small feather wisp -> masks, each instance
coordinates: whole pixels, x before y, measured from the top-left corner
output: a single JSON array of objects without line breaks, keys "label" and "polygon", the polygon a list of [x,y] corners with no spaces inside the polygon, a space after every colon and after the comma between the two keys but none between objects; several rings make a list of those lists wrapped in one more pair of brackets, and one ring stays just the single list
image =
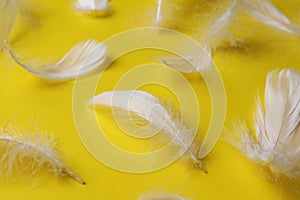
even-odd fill
[{"label": "small feather wisp", "polygon": [[210,68],[213,63],[212,58],[213,54],[220,45],[224,42],[228,42],[232,44],[239,40],[239,39],[234,36],[229,30],[230,25],[232,24],[236,14],[236,8],[237,2],[236,0],[231,3],[223,13],[209,23],[208,28],[204,32],[204,36],[200,39],[199,43],[203,49],[199,50],[195,50],[191,50],[189,54],[184,56],[183,58],[178,57],[162,58],[161,62],[181,72],[186,73],[198,72]]},{"label": "small feather wisp", "polygon": [[12,28],[15,21],[18,9],[20,5],[20,1],[18,0],[0,0],[0,28],[1,26],[0,35],[0,50],[3,50],[5,42],[7,40]]},{"label": "small feather wisp", "polygon": [[271,172],[272,178],[286,178],[289,180],[300,180],[300,96],[300,73],[291,69],[286,69],[280,71],[276,70],[269,73],[267,77],[264,98],[264,104],[261,103],[261,100],[257,100],[255,113],[254,114],[254,129],[252,132],[244,123],[235,124],[234,128],[235,136],[237,136],[233,143],[237,147],[245,154],[247,158],[260,166],[264,169]]},{"label": "small feather wisp", "polygon": [[140,196],[138,200],[188,200],[188,199],[174,194],[168,193],[151,193],[147,194]]},{"label": "small feather wisp", "polygon": [[178,120],[174,119],[174,114],[170,113],[161,103],[158,99],[149,93],[139,90],[125,90],[123,91],[117,91],[105,92],[98,95],[92,98],[88,101],[87,105],[100,105],[110,107],[114,109],[120,109],[132,113],[142,119],[147,121],[151,126],[147,125],[146,129],[140,129],[141,134],[158,130],[173,141],[173,143],[180,148],[182,153],[185,151],[191,160],[202,170],[207,173],[203,166],[201,161],[190,147],[190,141],[194,140],[193,130],[181,124]]},{"label": "small feather wisp", "polygon": [[23,177],[24,176],[32,177],[37,174],[42,170],[46,170],[58,177],[61,176],[68,176],[76,181],[81,184],[85,184],[85,181],[78,175],[63,163],[59,158],[59,154],[57,150],[55,139],[51,136],[46,134],[42,134],[38,131],[24,131],[17,127],[11,123],[5,123],[0,129],[0,178],[7,178],[19,176]]},{"label": "small feather wisp", "polygon": [[300,28],[294,23],[281,11],[270,1],[268,0],[238,0],[238,6],[241,10],[246,12],[251,16],[262,23],[263,23],[273,28],[296,36],[300,36]]},{"label": "small feather wisp", "polygon": [[90,15],[98,17],[105,16],[109,14],[111,10],[111,7],[109,3],[109,0],[77,0],[74,6],[75,6],[76,10],[80,12],[89,14]]}]

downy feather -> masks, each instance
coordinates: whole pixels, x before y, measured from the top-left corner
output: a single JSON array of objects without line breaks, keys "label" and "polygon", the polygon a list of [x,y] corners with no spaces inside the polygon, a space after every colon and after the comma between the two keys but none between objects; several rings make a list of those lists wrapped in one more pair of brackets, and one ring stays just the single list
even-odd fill
[{"label": "downy feather", "polygon": [[274,5],[268,0],[238,0],[238,5],[242,10],[247,12],[250,15],[259,21],[267,25],[279,30],[298,36],[300,35],[300,29],[297,25],[292,22]]},{"label": "downy feather", "polygon": [[189,199],[185,198],[172,194],[166,193],[151,193],[149,194],[140,196],[139,199],[140,200],[187,200]]},{"label": "downy feather", "polygon": [[198,0],[156,0],[157,4],[156,12],[154,21],[154,25],[167,28],[171,28],[182,29],[186,26],[187,22],[187,18],[192,12],[193,14],[193,9],[196,7],[199,2]]},{"label": "downy feather", "polygon": [[99,105],[106,106],[123,110],[132,113],[141,118],[149,122],[150,126],[145,127],[145,129],[140,131],[150,132],[158,130],[163,133],[172,140],[174,144],[180,147],[182,153],[186,150],[188,154],[193,162],[198,166],[205,172],[207,171],[202,167],[202,163],[196,155],[191,149],[189,145],[194,139],[193,136],[193,130],[182,124],[174,119],[174,115],[167,110],[160,102],[157,98],[150,94],[146,92],[138,90],[125,90],[123,91],[117,91],[105,92],[94,97],[88,101],[87,105]]},{"label": "downy feather", "polygon": [[109,13],[110,9],[109,0],[77,0],[77,1],[75,4],[75,8],[79,11],[85,13],[91,14],[95,16],[103,16]]},{"label": "downy feather", "polygon": [[249,130],[245,124],[236,125],[234,130],[239,138],[236,144],[240,149],[248,158],[256,163],[268,168],[275,175],[282,175],[289,178],[300,179],[300,124],[300,74],[293,70],[288,69],[280,71],[275,70],[269,73],[267,77],[265,90],[264,107],[258,99],[255,114],[254,134]]},{"label": "downy feather", "polygon": [[9,123],[1,127],[0,132],[0,178],[8,178],[13,176],[18,175],[24,176],[24,174],[31,176],[38,174],[40,170],[45,169],[57,176],[68,176],[72,178],[81,184],[85,184],[85,181],[79,176],[65,165],[62,161],[60,161],[58,152],[56,147],[54,138],[46,134],[42,134],[38,131],[24,131],[10,123]]},{"label": "downy feather", "polygon": [[51,65],[47,65],[36,67],[34,67],[29,64],[24,64],[13,52],[7,43],[6,48],[13,59],[21,66],[28,71],[40,77],[45,79],[56,80],[66,80],[71,79],[88,74],[96,69],[102,64],[106,61],[106,53],[107,49],[105,45],[94,40],[91,39],[86,41],[78,43],[59,61],[55,64]]},{"label": "downy feather", "polygon": [[229,31],[228,28],[231,24],[234,18],[235,14],[236,1],[234,1],[226,10],[223,14],[213,21],[206,30],[204,35],[199,43],[203,49],[199,53],[199,50],[191,50],[190,54],[185,56],[182,58],[178,57],[174,57],[166,58],[161,59],[161,62],[169,66],[174,68],[179,71],[185,73],[198,72],[207,68],[211,67],[212,63],[212,55],[218,46],[220,46],[224,41],[228,41],[233,44],[236,39]]}]

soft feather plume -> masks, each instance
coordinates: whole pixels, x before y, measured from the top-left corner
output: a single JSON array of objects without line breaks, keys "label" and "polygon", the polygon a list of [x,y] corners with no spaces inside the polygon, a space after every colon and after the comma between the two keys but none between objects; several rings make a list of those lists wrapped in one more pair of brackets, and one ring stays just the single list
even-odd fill
[{"label": "soft feather plume", "polygon": [[249,159],[258,164],[268,168],[277,178],[281,176],[293,179],[300,180],[300,145],[299,141],[300,137],[300,74],[293,70],[287,69],[280,71],[273,71],[268,74],[266,84],[264,102],[264,107],[258,99],[257,104],[255,115],[254,134],[249,130],[245,124],[235,125],[234,130],[238,138],[235,144]]},{"label": "soft feather plume", "polygon": [[8,178],[15,175],[15,174],[20,175],[29,174],[27,175],[32,176],[38,174],[41,169],[46,169],[57,176],[68,176],[72,178],[81,184],[85,184],[85,181],[79,176],[65,165],[64,163],[59,160],[59,156],[55,144],[54,138],[46,134],[42,134],[38,131],[24,131],[10,123],[8,123],[0,128],[0,177],[4,178]]},{"label": "soft feather plume", "polygon": [[103,16],[107,15],[110,11],[110,9],[109,0],[77,0],[77,2],[75,4],[75,8],[79,11],[85,13],[90,14],[94,16]]},{"label": "soft feather plume", "polygon": [[21,66],[28,71],[40,77],[45,79],[58,80],[66,80],[74,78],[85,75],[93,71],[102,64],[106,61],[106,53],[107,49],[105,45],[94,40],[91,39],[86,41],[76,44],[60,61],[55,64],[36,67],[34,67],[29,64],[24,64],[13,52],[9,45],[5,45],[7,50],[15,61]]},{"label": "soft feather plume", "polygon": [[154,21],[154,25],[167,28],[182,28],[187,25],[186,18],[193,13],[193,11],[199,2],[197,1],[199,0],[156,0],[157,3],[157,7]]},{"label": "soft feather plume", "polygon": [[300,29],[297,25],[292,22],[274,5],[268,0],[239,0],[238,5],[240,8],[248,13],[259,21],[267,25],[285,32],[295,35],[299,36],[300,34]]},{"label": "soft feather plume", "polygon": [[212,63],[212,55],[218,46],[219,46],[225,41],[230,42],[232,45],[237,39],[229,31],[228,29],[232,22],[235,16],[236,1],[233,1],[223,14],[210,23],[209,27],[206,30],[204,35],[200,41],[200,45],[204,48],[200,52],[196,50],[192,50],[190,54],[185,56],[182,58],[175,57],[165,58],[161,59],[162,63],[163,63],[180,71],[181,72],[186,73],[197,72],[205,69],[211,67]]},{"label": "soft feather plume", "polygon": [[0,49],[1,51],[4,47],[4,44],[8,37],[16,18],[17,12],[20,2],[19,0],[0,0],[0,28],[1,26],[0,35]]},{"label": "soft feather plume", "polygon": [[172,194],[166,193],[148,193],[150,194],[140,196],[139,199],[140,200],[187,200],[189,199],[185,198]]},{"label": "soft feather plume", "polygon": [[204,169],[200,160],[188,145],[194,140],[193,135],[193,130],[181,124],[179,120],[174,118],[174,114],[170,113],[159,101],[159,100],[152,95],[146,92],[137,90],[126,90],[124,91],[117,91],[105,92],[94,97],[88,101],[87,105],[97,105],[108,106],[114,108],[120,109],[134,114],[142,119],[147,121],[151,125],[144,128],[142,126],[140,130],[141,134],[143,134],[159,130],[161,132],[171,139],[176,146],[180,147],[180,152],[187,151],[188,154],[193,162],[198,166],[205,172],[207,171]]}]

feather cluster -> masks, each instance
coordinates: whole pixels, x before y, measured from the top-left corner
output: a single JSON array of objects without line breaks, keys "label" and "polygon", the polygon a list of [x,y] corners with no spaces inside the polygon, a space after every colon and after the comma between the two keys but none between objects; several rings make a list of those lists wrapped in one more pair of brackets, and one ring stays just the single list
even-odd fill
[{"label": "feather cluster", "polygon": [[85,181],[79,176],[65,165],[64,163],[60,161],[58,152],[56,147],[54,138],[48,135],[44,134],[40,134],[39,131],[24,131],[13,125],[9,123],[4,125],[0,129],[0,178],[7,178],[18,175],[23,176],[26,174],[31,177],[39,173],[40,170],[45,169],[57,176],[68,176],[72,178],[81,184],[85,184]]},{"label": "feather cluster", "polygon": [[93,15],[94,16],[103,16],[107,15],[110,11],[110,9],[109,0],[77,0],[77,2],[75,4],[75,8],[80,12],[81,12]]},{"label": "feather cluster", "polygon": [[151,194],[144,195],[139,197],[139,200],[187,200],[189,199],[185,198],[172,194],[166,193],[149,193]]},{"label": "feather cluster", "polygon": [[174,114],[170,113],[160,102],[158,99],[149,93],[143,91],[137,90],[127,90],[123,91],[117,91],[105,92],[94,97],[88,101],[87,105],[99,105],[106,106],[118,109],[124,110],[137,116],[146,121],[150,124],[144,129],[140,129],[141,134],[156,131],[158,130],[163,133],[172,140],[174,145],[178,146],[180,150],[179,154],[186,152],[194,163],[201,169],[205,172],[207,171],[204,169],[200,160],[192,150],[190,147],[190,145],[194,139],[194,130],[186,126],[179,121],[178,122],[178,117],[174,117]]},{"label": "feather cluster", "polygon": [[300,179],[300,96],[300,74],[293,70],[288,69],[280,71],[273,71],[268,74],[266,84],[264,99],[264,107],[259,99],[257,102],[257,106],[255,112],[255,117],[254,132],[250,131],[245,124],[240,124],[236,125],[234,130],[238,138],[235,144],[249,159],[258,164],[267,168],[277,177],[282,176],[293,179]]}]

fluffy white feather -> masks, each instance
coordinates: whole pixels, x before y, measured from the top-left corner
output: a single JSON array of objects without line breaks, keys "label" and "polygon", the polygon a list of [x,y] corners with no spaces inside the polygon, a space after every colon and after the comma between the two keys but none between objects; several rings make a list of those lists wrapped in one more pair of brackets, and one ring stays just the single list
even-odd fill
[{"label": "fluffy white feather", "polygon": [[227,41],[232,44],[236,42],[237,38],[233,36],[234,35],[230,32],[229,28],[236,16],[236,10],[237,0],[234,0],[222,14],[210,23],[209,27],[206,29],[204,37],[201,39],[200,44],[209,49],[211,49],[211,52],[213,52],[225,41]]},{"label": "fluffy white feather", "polygon": [[294,70],[288,69],[287,70],[277,71],[273,71],[268,74],[266,84],[264,102],[264,107],[258,99],[257,106],[255,113],[255,121],[254,128],[255,132],[253,133],[243,124],[235,126],[235,131],[239,139],[236,144],[247,157],[254,162],[269,168],[275,175],[283,175],[289,178],[300,179],[300,105],[300,74]]},{"label": "fluffy white feather", "polygon": [[75,2],[75,7],[78,11],[93,14],[100,15],[104,15],[108,13],[110,9],[109,1],[107,0],[77,0],[76,4]]},{"label": "fluffy white feather", "polygon": [[150,194],[140,196],[139,199],[140,200],[187,200],[189,199],[185,198],[172,194],[166,193],[148,193]]},{"label": "fluffy white feather", "polygon": [[81,184],[85,184],[85,181],[79,176],[65,165],[64,163],[59,160],[59,155],[56,148],[55,144],[55,140],[51,136],[44,134],[40,134],[39,131],[31,132],[33,131],[23,131],[10,123],[5,125],[0,128],[0,178],[8,178],[12,176],[19,175],[24,176],[24,174],[28,174],[30,177],[34,175],[38,174],[41,169],[45,169],[57,176],[61,176],[66,175],[72,178]]},{"label": "fluffy white feather", "polygon": [[5,41],[7,40],[12,27],[15,21],[15,20],[20,2],[19,0],[0,0],[0,28],[1,26],[0,35],[0,50],[2,50],[4,46]]},{"label": "fluffy white feather", "polygon": [[148,125],[145,129],[147,130],[140,130],[147,132],[147,131],[152,132],[153,130],[162,132],[166,134],[176,145],[180,147],[181,151],[187,151],[194,163],[198,165],[200,168],[206,172],[202,165],[201,161],[199,159],[191,149],[188,144],[189,144],[194,140],[193,135],[193,130],[182,124],[177,120],[179,119],[175,119],[174,114],[170,113],[159,101],[156,97],[146,92],[137,90],[127,90],[123,91],[116,91],[106,92],[98,95],[94,97],[88,101],[87,105],[97,105],[108,106],[114,108],[120,109],[132,113],[141,118],[149,122],[150,126]]},{"label": "fluffy white feather", "polygon": [[8,45],[6,47],[13,59],[21,66],[28,71],[40,77],[45,79],[58,80],[66,80],[74,78],[85,75],[93,71],[102,64],[106,61],[106,53],[107,49],[105,45],[94,40],[89,40],[78,43],[58,62],[56,64],[36,67],[34,67],[29,64],[24,64],[21,59],[16,56]]},{"label": "fluffy white feather", "polygon": [[187,20],[191,15],[196,14],[196,12],[194,12],[195,8],[201,4],[198,0],[156,0],[157,4],[157,6],[154,21],[154,25],[167,28],[184,29],[186,29],[187,23],[188,25]]},{"label": "fluffy white feather", "polygon": [[240,8],[248,13],[259,21],[276,29],[278,29],[285,32],[299,36],[300,34],[300,28],[292,22],[274,5],[268,0],[238,0],[238,4]]},{"label": "fluffy white feather", "polygon": [[236,11],[235,6],[236,8],[236,1],[233,1],[223,14],[211,22],[208,28],[207,28],[203,37],[200,41],[200,45],[204,48],[200,52],[197,50],[191,50],[189,55],[186,55],[184,58],[176,57],[165,58],[161,59],[162,63],[174,68],[179,71],[185,73],[198,72],[207,68],[211,67],[212,63],[212,55],[216,48],[221,45],[225,41],[229,41],[230,43],[234,43],[236,39],[229,31],[228,28],[231,24],[235,16]]}]

